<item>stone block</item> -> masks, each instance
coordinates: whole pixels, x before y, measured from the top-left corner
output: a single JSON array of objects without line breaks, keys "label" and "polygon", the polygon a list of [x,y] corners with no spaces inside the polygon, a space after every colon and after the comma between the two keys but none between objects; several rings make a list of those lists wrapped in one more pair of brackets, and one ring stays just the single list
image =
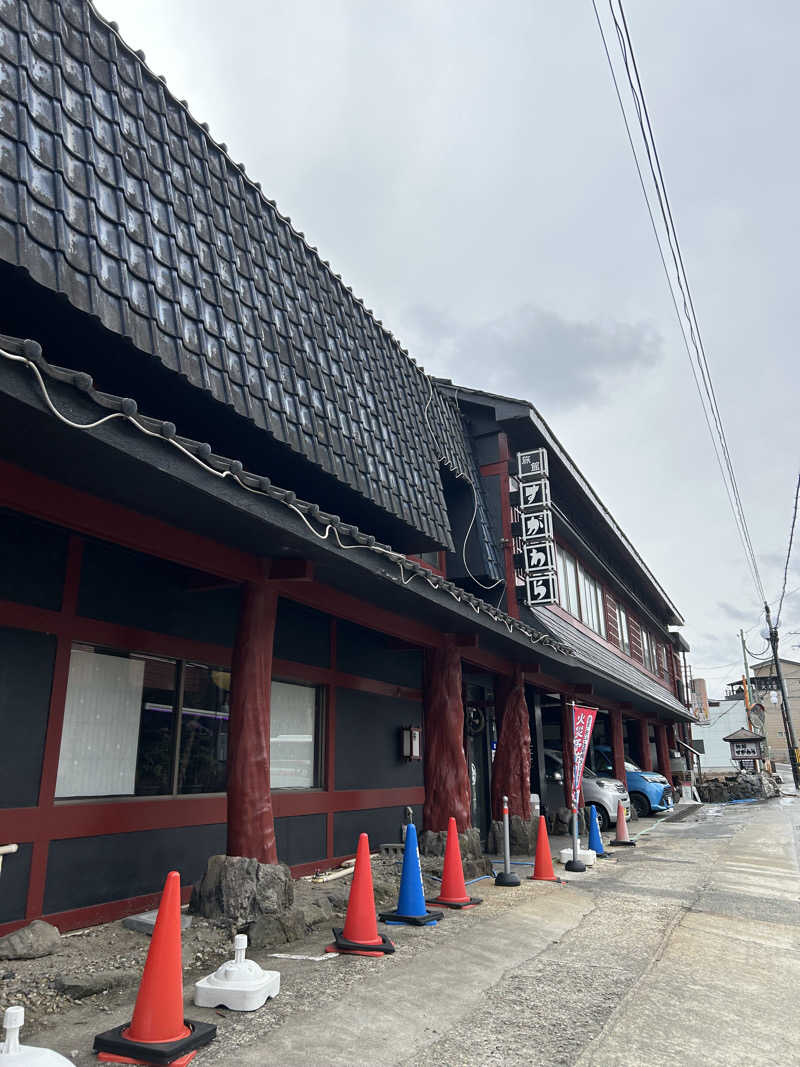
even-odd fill
[{"label": "stone block", "polygon": [[[151,936],[153,931],[158,913],[157,909],[126,917],[122,920],[122,924],[125,928]],[[192,919],[190,915],[181,912],[181,917],[180,922],[182,931],[188,929],[191,925]]]},{"label": "stone block", "polygon": [[254,859],[217,855],[209,859],[206,872],[193,889],[189,911],[209,919],[228,919],[238,927],[257,920],[260,916],[280,914],[290,909],[294,901],[294,886],[289,868],[284,864],[262,864]]},{"label": "stone block", "polygon": [[42,920],[35,920],[28,925],[0,938],[0,959],[6,960],[15,959],[33,959],[43,957],[51,954],[58,948],[61,936],[59,930],[54,926]]}]

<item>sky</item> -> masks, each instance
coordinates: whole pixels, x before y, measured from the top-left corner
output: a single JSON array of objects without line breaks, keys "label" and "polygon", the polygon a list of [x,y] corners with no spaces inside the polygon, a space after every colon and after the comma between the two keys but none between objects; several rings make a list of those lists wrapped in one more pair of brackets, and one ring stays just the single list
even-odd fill
[{"label": "sky", "polygon": [[[701,410],[645,208],[590,1],[480,0],[226,0],[98,0],[98,8],[188,105],[344,279],[428,371],[464,384],[528,399],[540,410],[684,616],[694,674],[707,678],[712,697],[741,672],[740,626],[755,660],[764,648],[763,621]],[[706,350],[760,569],[773,609],[781,588],[798,467],[797,250],[800,244],[796,124],[800,6],[788,0],[627,1],[626,11]],[[800,544],[790,569],[781,624],[782,652],[800,660]]]}]

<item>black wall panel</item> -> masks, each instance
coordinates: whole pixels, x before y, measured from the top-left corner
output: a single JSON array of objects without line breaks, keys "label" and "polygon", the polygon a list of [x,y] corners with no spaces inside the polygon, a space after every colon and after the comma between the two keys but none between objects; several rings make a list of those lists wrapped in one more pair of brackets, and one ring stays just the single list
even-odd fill
[{"label": "black wall panel", "polygon": [[[54,635],[0,627],[0,737],[5,741],[0,746],[0,807],[36,806],[38,799],[45,736],[48,720],[56,641]],[[0,893],[4,885],[0,881]]]},{"label": "black wall panel", "polygon": [[0,598],[45,609],[61,610],[69,534],[64,529],[32,519],[16,512],[0,509]]},{"label": "black wall panel", "polygon": [[401,755],[401,730],[403,726],[422,726],[422,703],[343,688],[337,688],[336,698],[335,789],[356,789],[411,787],[423,785],[423,761],[405,761]]},{"label": "black wall panel", "polygon": [[88,540],[84,549],[78,607],[78,613],[82,616],[190,639],[232,647],[238,625],[240,590],[236,585],[215,586],[218,580],[179,565],[108,543]]},{"label": "black wall panel", "polygon": [[180,871],[182,884],[195,881],[204,873],[208,857],[224,853],[226,846],[226,825],[222,823],[51,841],[49,849],[44,906],[45,914],[58,912],[160,891],[170,870]]},{"label": "black wall panel", "polygon": [[[355,853],[360,833],[368,833],[371,849],[376,850],[381,843],[396,843],[401,841],[401,829],[403,822],[404,806],[348,812],[340,812],[334,814],[334,855],[341,856]],[[422,805],[412,805],[415,824],[419,830],[422,824]]]},{"label": "black wall panel", "polygon": [[283,598],[279,597],[274,642],[274,654],[276,658],[322,667],[330,667],[330,617],[309,607]]},{"label": "black wall panel", "polygon": [[32,843],[20,843],[17,853],[4,856],[2,868],[0,872],[0,923],[15,921],[25,917],[26,902],[32,853]]},{"label": "black wall panel", "polygon": [[421,689],[423,685],[423,653],[420,649],[398,647],[399,641],[389,636],[341,619],[337,624],[337,669],[343,672],[412,688]]},{"label": "black wall panel", "polygon": [[275,829],[278,857],[279,861],[291,865],[299,864],[325,859],[327,852],[327,816],[323,813],[310,815],[279,818],[275,819]]}]

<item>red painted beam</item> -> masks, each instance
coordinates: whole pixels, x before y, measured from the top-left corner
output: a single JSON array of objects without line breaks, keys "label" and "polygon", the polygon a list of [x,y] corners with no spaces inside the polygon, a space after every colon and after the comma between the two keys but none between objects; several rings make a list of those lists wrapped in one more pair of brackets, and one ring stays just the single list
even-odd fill
[{"label": "red painted beam", "polygon": [[260,561],[254,556],[123,506],[32,473],[5,461],[0,461],[0,505],[21,511],[74,530],[185,565],[238,581],[251,580],[260,574]]},{"label": "red painted beam", "polygon": [[285,558],[277,558],[271,560],[269,568],[269,579],[273,580],[309,582],[314,580],[314,562],[305,559]]},{"label": "red painted beam", "polygon": [[609,712],[612,753],[614,776],[627,786],[627,777],[625,769],[624,741],[623,736],[622,713],[616,709]]}]

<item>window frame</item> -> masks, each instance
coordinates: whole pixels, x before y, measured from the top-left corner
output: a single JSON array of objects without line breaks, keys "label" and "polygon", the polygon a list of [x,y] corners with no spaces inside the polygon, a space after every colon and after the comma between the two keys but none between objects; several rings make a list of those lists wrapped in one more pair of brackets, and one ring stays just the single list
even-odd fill
[{"label": "window frame", "polygon": [[628,656],[631,656],[630,630],[627,610],[623,604],[615,600],[615,607],[617,626],[619,646],[622,652]]},{"label": "window frame", "polygon": [[[314,757],[314,784],[310,786],[274,786],[270,779],[270,792],[292,795],[302,792],[325,791],[328,787],[326,771],[327,767],[326,750],[327,726],[327,718],[329,703],[329,688],[327,684],[306,681],[284,674],[270,676],[270,687],[274,683],[297,686],[314,690],[315,694]],[[272,733],[270,729],[270,773],[272,761],[271,749]]]},{"label": "window frame", "polygon": [[[59,796],[54,792],[54,803],[59,804],[105,801],[109,802],[136,801],[227,796],[227,789],[202,792],[178,792],[178,783],[183,714],[185,669],[187,665],[230,674],[230,667],[218,664],[203,663],[197,656],[174,656],[152,651],[144,651],[137,648],[120,648],[107,642],[88,639],[77,639],[70,643],[69,671],[73,651],[77,649],[104,655],[117,655],[121,658],[141,657],[147,659],[168,662],[174,665],[175,675],[170,745],[171,758],[169,776],[169,791],[157,793],[100,793]],[[64,737],[62,728],[58,751],[58,762],[60,762]],[[134,791],[136,773],[138,773],[138,756],[137,752],[137,769],[134,776]],[[141,732],[141,708],[138,728]],[[226,771],[229,764],[226,750]]]}]

